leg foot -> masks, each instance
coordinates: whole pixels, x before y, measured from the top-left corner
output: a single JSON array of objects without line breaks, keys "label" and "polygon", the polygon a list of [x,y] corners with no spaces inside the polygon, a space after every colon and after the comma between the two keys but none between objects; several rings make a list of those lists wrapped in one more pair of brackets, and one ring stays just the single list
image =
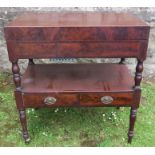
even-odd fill
[{"label": "leg foot", "polygon": [[130,121],[129,125],[128,138],[128,143],[130,143],[131,144],[133,136],[134,136],[134,127],[136,119],[137,108],[136,110],[136,108],[132,108],[131,106],[130,115]]},{"label": "leg foot", "polygon": [[23,132],[23,137],[24,139],[26,144],[29,144],[30,140],[28,132]]},{"label": "leg foot", "polygon": [[26,115],[25,110],[19,110],[20,121],[21,123],[22,129],[23,137],[25,141],[25,143],[29,143],[30,141],[29,135],[27,129]]}]

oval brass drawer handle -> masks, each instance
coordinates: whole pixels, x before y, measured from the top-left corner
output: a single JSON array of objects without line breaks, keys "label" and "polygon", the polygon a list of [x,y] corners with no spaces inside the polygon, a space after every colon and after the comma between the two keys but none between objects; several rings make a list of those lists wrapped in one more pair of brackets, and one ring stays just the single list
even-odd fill
[{"label": "oval brass drawer handle", "polygon": [[56,98],[52,97],[47,97],[44,99],[44,103],[47,105],[51,105],[55,103],[57,101]]},{"label": "oval brass drawer handle", "polygon": [[111,104],[113,102],[113,98],[110,96],[105,96],[101,97],[101,102],[105,104]]}]

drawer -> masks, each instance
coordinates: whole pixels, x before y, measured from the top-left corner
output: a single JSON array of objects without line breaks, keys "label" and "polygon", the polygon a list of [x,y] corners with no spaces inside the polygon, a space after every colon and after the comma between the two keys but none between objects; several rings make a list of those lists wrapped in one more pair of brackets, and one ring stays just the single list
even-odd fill
[{"label": "drawer", "polygon": [[127,106],[131,105],[134,101],[133,98],[134,100],[133,94],[132,92],[129,92],[125,93],[82,93],[80,96],[80,105],[83,106]]},{"label": "drawer", "polygon": [[18,42],[8,41],[7,44],[9,55],[9,59],[12,60],[10,61],[19,59],[36,58],[44,58],[61,57],[65,57],[86,58],[98,58],[109,57],[113,58],[128,57],[137,57],[141,58],[145,56],[145,50],[147,46],[147,42],[145,41],[123,41],[103,42],[67,42],[69,43],[61,42],[56,43],[48,42],[42,42],[38,43],[34,42],[27,42],[21,43],[23,42]]},{"label": "drawer", "polygon": [[66,94],[62,93],[64,94],[58,93],[60,94],[54,93],[45,93],[47,94],[36,93],[32,94],[26,93],[27,94],[23,94],[23,102],[25,107],[28,108],[45,107],[49,107],[66,106],[78,106],[79,102],[78,103],[78,98],[76,94]]}]

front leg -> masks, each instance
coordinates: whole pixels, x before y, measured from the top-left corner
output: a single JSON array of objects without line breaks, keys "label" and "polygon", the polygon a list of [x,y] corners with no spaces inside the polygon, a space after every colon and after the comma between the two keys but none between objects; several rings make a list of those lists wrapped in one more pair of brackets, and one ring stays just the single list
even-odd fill
[{"label": "front leg", "polygon": [[13,77],[14,83],[16,87],[15,96],[17,108],[19,111],[19,116],[22,128],[23,137],[25,141],[25,143],[28,143],[30,140],[27,129],[27,124],[26,119],[25,108],[23,104],[22,95],[21,81],[20,70],[19,66],[18,65],[18,61],[14,61],[13,63],[12,61],[12,67]]},{"label": "front leg", "polygon": [[30,140],[27,128],[26,114],[26,113],[24,109],[23,110],[19,110],[20,121],[21,123],[22,129],[23,137],[25,141],[25,143],[29,143],[30,141]]},{"label": "front leg", "polygon": [[132,107],[131,106],[130,115],[130,121],[129,125],[128,138],[128,143],[130,143],[131,144],[133,136],[134,136],[134,127],[136,119],[136,117],[137,109]]},{"label": "front leg", "polygon": [[134,94],[135,92],[135,100],[134,102],[136,103],[132,103],[135,105],[132,107],[131,106],[130,117],[129,129],[128,136],[128,143],[131,143],[132,141],[132,140],[134,133],[134,126],[136,119],[137,108],[139,107],[141,92],[140,83],[141,85],[142,76],[143,66],[143,62],[140,60],[138,60],[136,68],[135,79]]}]

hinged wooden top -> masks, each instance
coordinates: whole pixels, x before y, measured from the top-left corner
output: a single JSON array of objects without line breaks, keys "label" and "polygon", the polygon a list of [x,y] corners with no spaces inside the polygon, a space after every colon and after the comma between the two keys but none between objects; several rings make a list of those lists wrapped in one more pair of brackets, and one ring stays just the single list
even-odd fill
[{"label": "hinged wooden top", "polygon": [[142,60],[146,59],[146,54],[150,27],[144,22],[140,19],[126,13],[115,13],[79,12],[51,12],[49,13],[27,13],[17,17],[4,28],[5,36],[7,43],[8,50],[9,54],[9,59],[12,61],[17,59],[34,58],[40,58],[63,57],[81,57],[85,58],[106,57],[136,57]]},{"label": "hinged wooden top", "polygon": [[83,12],[66,12],[68,13],[62,12],[56,13],[55,11],[50,13],[26,13],[22,15],[17,17],[5,27],[5,34],[6,40],[23,41],[35,42],[38,41],[78,41],[101,41],[105,40],[109,41],[114,40],[147,40],[149,33],[149,26],[144,22],[140,19],[126,13],[111,13]]},{"label": "hinged wooden top", "polygon": [[116,13],[88,12],[59,12],[61,13],[56,12],[52,12],[50,13],[26,13],[20,16],[13,21],[9,24],[8,23],[7,27],[106,27],[104,26],[112,27],[141,26],[148,26],[146,23],[132,15],[130,15],[126,13]]}]

